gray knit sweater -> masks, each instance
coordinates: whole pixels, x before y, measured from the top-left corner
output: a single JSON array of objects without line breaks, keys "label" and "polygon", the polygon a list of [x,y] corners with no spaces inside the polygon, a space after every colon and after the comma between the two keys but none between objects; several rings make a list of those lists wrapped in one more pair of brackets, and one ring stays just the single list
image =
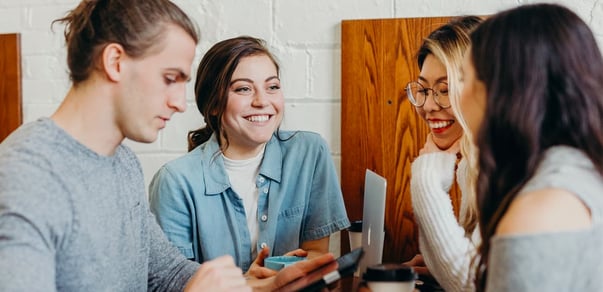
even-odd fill
[{"label": "gray knit sweater", "polygon": [[23,126],[0,144],[0,291],[140,291],[153,290],[168,291],[181,290],[190,277],[198,268],[198,264],[188,261],[168,242],[149,211],[140,165],[133,152],[125,146],[119,146],[114,155],[109,157],[98,155],[75,140],[47,117]]},{"label": "gray knit sweater", "polygon": [[586,156],[576,149],[563,146],[558,146],[547,150],[545,159],[541,163],[535,175],[519,193],[523,193],[548,188],[557,188],[566,190],[576,195],[590,209],[593,227],[587,230],[506,236],[495,236],[491,241],[486,291],[603,291],[603,178],[594,168],[592,163]]}]

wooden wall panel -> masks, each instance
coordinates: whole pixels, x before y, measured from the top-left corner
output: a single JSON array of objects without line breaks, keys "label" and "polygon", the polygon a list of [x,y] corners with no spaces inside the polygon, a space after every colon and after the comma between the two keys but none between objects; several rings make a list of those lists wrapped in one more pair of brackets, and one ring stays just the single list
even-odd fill
[{"label": "wooden wall panel", "polygon": [[381,99],[373,98],[383,95],[382,77],[380,73],[383,67],[382,52],[376,52],[383,49],[380,43],[382,38],[380,20],[362,22],[364,25],[358,25],[354,22],[344,21],[342,27],[342,77],[347,78],[342,83],[342,122],[341,136],[342,160],[341,164],[342,178],[342,187],[349,219],[358,220],[362,218],[363,182],[366,168],[374,170],[383,169],[382,161],[383,153],[382,147],[375,147],[383,140],[381,130],[383,126]]},{"label": "wooden wall panel", "polygon": [[0,142],[22,123],[22,108],[21,85],[21,71],[20,48],[20,36],[17,34],[0,34]]},{"label": "wooden wall panel", "polygon": [[[425,18],[356,20],[346,20],[342,22],[342,112],[341,135],[342,159],[341,163],[342,181],[342,188],[348,214],[351,220],[360,220],[362,217],[364,174],[366,167],[384,176],[388,180],[385,223],[386,233],[383,258],[384,262],[401,262],[409,259],[418,252],[418,233],[412,210],[410,190],[410,176],[411,164],[423,145],[429,130],[424,121],[417,115],[405,96],[404,87],[409,80],[416,80],[419,72],[415,55],[423,39],[431,31],[447,21],[449,17]],[[455,187],[451,196],[457,212],[460,199]],[[342,237],[342,253],[350,249],[346,232]]]}]

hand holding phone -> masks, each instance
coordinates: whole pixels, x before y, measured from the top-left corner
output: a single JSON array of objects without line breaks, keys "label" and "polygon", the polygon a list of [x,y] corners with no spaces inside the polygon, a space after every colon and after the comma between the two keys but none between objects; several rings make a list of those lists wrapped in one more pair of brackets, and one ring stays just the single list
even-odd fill
[{"label": "hand holding phone", "polygon": [[284,268],[277,273],[274,282],[274,289],[270,289],[273,291],[297,291],[321,279],[325,275],[335,270],[337,270],[338,264],[333,255],[329,253],[309,260],[302,261]]},{"label": "hand holding phone", "polygon": [[303,291],[307,292],[314,291],[318,291],[326,286],[336,282],[343,278],[352,276],[358,265],[358,263],[364,253],[362,248],[358,248],[337,259],[337,261],[330,263],[315,270],[309,274],[290,283],[277,290],[278,291]]}]

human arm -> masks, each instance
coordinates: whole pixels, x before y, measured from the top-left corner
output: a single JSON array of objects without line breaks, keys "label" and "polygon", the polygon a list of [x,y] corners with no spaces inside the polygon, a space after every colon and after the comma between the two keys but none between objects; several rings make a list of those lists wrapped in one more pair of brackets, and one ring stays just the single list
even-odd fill
[{"label": "human arm", "polygon": [[72,213],[68,203],[64,196],[67,192],[60,185],[58,178],[54,177],[49,180],[48,175],[44,174],[39,166],[34,169],[25,167],[28,175],[22,175],[18,167],[9,167],[5,167],[0,172],[0,291],[56,291],[56,261],[57,243],[63,242],[71,229]]},{"label": "human arm", "polygon": [[558,232],[585,229],[591,227],[591,220],[590,211],[580,199],[566,190],[548,188],[550,189],[543,189],[523,194],[515,198],[501,219],[496,229],[495,235],[506,235],[531,234],[545,232]]},{"label": "human arm", "polygon": [[[183,256],[181,252],[169,241],[155,220],[151,212],[147,210],[147,222],[149,233],[149,264],[148,286],[150,291],[181,291],[196,272],[198,272],[199,264],[189,260]],[[221,279],[214,275],[214,281],[218,281]],[[197,276],[196,281],[200,281]]]},{"label": "human arm", "polygon": [[328,252],[329,246],[330,235],[350,226],[345,207],[339,181],[329,149],[324,140],[320,136],[316,135],[311,148],[316,153],[312,177],[310,194],[308,199],[306,215],[302,236],[301,248],[310,252],[310,257]]},{"label": "human arm", "polygon": [[195,210],[194,205],[191,200],[191,194],[187,193],[185,189],[181,187],[180,179],[166,167],[164,166],[154,176],[149,186],[149,200],[150,208],[161,228],[171,243],[188,259],[195,259],[193,247],[193,242],[192,215],[191,210]]},{"label": "human arm", "polygon": [[326,253],[329,251],[329,246],[330,238],[331,237],[327,236],[319,239],[306,241],[301,243],[301,249],[307,251],[308,255],[306,256],[309,258],[313,258]]},{"label": "human arm", "polygon": [[46,231],[42,230],[39,225],[22,214],[5,209],[4,206],[0,206],[0,272],[0,291],[56,291],[55,274],[55,254],[51,245],[52,241],[44,235]]},{"label": "human arm", "polygon": [[223,256],[207,261],[200,265],[185,258],[178,249],[169,242],[149,212],[149,222],[151,233],[151,246],[149,264],[149,290],[156,291],[252,291],[247,285],[241,269],[237,267],[231,255]]},{"label": "human arm", "polygon": [[419,243],[424,260],[431,274],[446,291],[461,291],[469,288],[473,281],[469,279],[471,259],[475,251],[474,242],[466,236],[464,228],[458,222],[454,214],[450,197],[448,193],[454,178],[457,146],[446,151],[439,150],[428,137],[425,147],[421,151],[421,155],[412,163],[411,192],[414,215],[419,227]]},{"label": "human arm", "polygon": [[[588,231],[591,226],[591,218],[589,210],[580,199],[566,191],[558,189],[542,189],[537,191],[521,194],[515,198],[499,222],[492,240],[488,266],[488,273],[486,291],[578,291],[575,280],[585,276],[576,274],[580,271],[571,267],[589,266],[590,259],[584,257],[593,257],[587,253],[588,246],[593,240]],[[589,279],[583,279],[586,283]]]},{"label": "human arm", "polygon": [[514,199],[502,218],[491,241],[486,289],[488,291],[593,291],[593,289],[584,289],[579,287],[592,280],[583,270],[584,266],[589,270],[600,266],[600,258],[591,249],[593,242],[590,213],[587,207],[576,197],[570,193],[559,189],[545,189],[522,194]]}]

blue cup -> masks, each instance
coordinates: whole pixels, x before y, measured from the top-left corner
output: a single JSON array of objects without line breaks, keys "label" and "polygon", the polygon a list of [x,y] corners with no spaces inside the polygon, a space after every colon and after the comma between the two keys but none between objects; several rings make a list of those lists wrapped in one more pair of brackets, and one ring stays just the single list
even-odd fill
[{"label": "blue cup", "polygon": [[265,259],[264,260],[264,266],[268,268],[273,270],[278,271],[285,267],[306,259],[305,257],[291,256],[272,256],[274,257],[269,257]]}]

